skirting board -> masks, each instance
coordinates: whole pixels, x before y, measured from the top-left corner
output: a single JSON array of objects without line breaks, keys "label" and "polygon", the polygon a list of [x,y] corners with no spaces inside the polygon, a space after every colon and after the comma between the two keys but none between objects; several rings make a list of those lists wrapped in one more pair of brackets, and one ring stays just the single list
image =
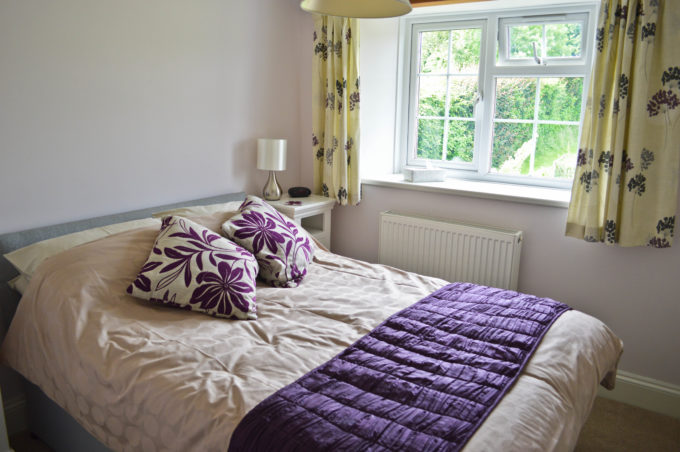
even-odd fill
[{"label": "skirting board", "polygon": [[624,403],[676,418],[680,420],[680,387],[672,384],[660,381],[623,371],[619,371],[617,375],[615,390],[610,391],[600,387],[598,392],[598,396]]},{"label": "skirting board", "polygon": [[[598,396],[628,404],[680,419],[680,386],[674,385],[623,371],[618,371],[615,390],[609,391],[600,386]],[[26,398],[22,397],[17,397],[7,401],[4,405],[8,436],[28,430]]]}]

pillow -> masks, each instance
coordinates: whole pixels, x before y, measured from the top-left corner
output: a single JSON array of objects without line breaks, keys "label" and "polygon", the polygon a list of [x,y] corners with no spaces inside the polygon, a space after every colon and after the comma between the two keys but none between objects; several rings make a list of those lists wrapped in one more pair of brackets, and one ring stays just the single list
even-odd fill
[{"label": "pillow", "polygon": [[204,227],[187,219],[176,216],[163,217],[162,226],[149,257],[133,283],[128,287],[127,292],[135,297],[170,306],[201,312],[219,317],[239,319],[256,319],[255,289],[258,265],[253,255],[241,247]]},{"label": "pillow", "polygon": [[9,287],[23,295],[29,283],[29,279],[23,275],[19,275],[6,283],[10,286]]},{"label": "pillow", "polygon": [[154,213],[153,212],[152,217],[159,218],[172,215],[185,217],[192,216],[200,216],[209,215],[221,212],[232,212],[237,213],[242,201],[232,201],[230,202],[199,206],[194,206],[182,207]]},{"label": "pillow", "polygon": [[145,218],[147,219],[136,220],[99,227],[44,240],[16,250],[4,255],[13,266],[24,276],[29,280],[35,271],[42,262],[48,258],[66,250],[82,244],[97,240],[104,237],[128,230],[151,226],[161,224],[158,219]]},{"label": "pillow", "polygon": [[248,196],[239,209],[240,213],[227,221],[222,226],[222,231],[229,239],[233,240],[253,253],[258,261],[260,268],[259,276],[273,286],[286,287],[297,287],[307,273],[307,267],[313,258],[313,250],[310,239],[304,229],[255,196]]}]

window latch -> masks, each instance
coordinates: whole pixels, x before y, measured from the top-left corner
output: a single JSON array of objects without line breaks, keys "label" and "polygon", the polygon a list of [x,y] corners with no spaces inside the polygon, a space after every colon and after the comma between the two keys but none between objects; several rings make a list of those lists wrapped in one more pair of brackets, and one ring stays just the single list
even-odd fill
[{"label": "window latch", "polygon": [[475,94],[474,98],[473,99],[473,104],[475,104],[475,105],[483,101],[483,94],[481,90],[478,90]]},{"label": "window latch", "polygon": [[533,57],[537,64],[542,65],[540,64],[544,64],[542,60],[538,55],[536,41],[532,42],[533,52]]}]

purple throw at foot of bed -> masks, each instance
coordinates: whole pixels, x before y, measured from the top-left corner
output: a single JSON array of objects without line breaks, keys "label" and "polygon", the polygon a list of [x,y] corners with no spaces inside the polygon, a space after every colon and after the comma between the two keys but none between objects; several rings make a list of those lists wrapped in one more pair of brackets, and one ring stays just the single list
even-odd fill
[{"label": "purple throw at foot of bed", "polygon": [[513,384],[552,323],[570,307],[550,299],[466,283],[455,283],[446,286],[393,316],[334,358],[273,394],[250,411],[237,427],[232,437],[229,451],[281,451],[392,450],[407,451],[460,450]]}]

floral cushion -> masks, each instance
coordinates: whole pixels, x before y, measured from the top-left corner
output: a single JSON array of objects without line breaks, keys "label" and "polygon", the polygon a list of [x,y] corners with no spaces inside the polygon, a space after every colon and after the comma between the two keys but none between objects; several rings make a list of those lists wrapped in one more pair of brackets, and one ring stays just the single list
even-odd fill
[{"label": "floral cushion", "polygon": [[258,265],[253,255],[245,249],[202,226],[187,219],[177,216],[168,216],[163,218],[161,228],[149,257],[134,282],[128,287],[127,292],[136,297],[167,305],[201,312],[219,317],[238,319],[256,319],[255,289]]},{"label": "floral cushion", "polygon": [[239,209],[240,213],[227,221],[222,226],[223,233],[229,238],[252,252],[257,259],[260,269],[259,276],[273,286],[286,287],[297,287],[307,273],[307,267],[312,260],[313,254],[312,242],[304,229],[255,196],[248,196]]}]

